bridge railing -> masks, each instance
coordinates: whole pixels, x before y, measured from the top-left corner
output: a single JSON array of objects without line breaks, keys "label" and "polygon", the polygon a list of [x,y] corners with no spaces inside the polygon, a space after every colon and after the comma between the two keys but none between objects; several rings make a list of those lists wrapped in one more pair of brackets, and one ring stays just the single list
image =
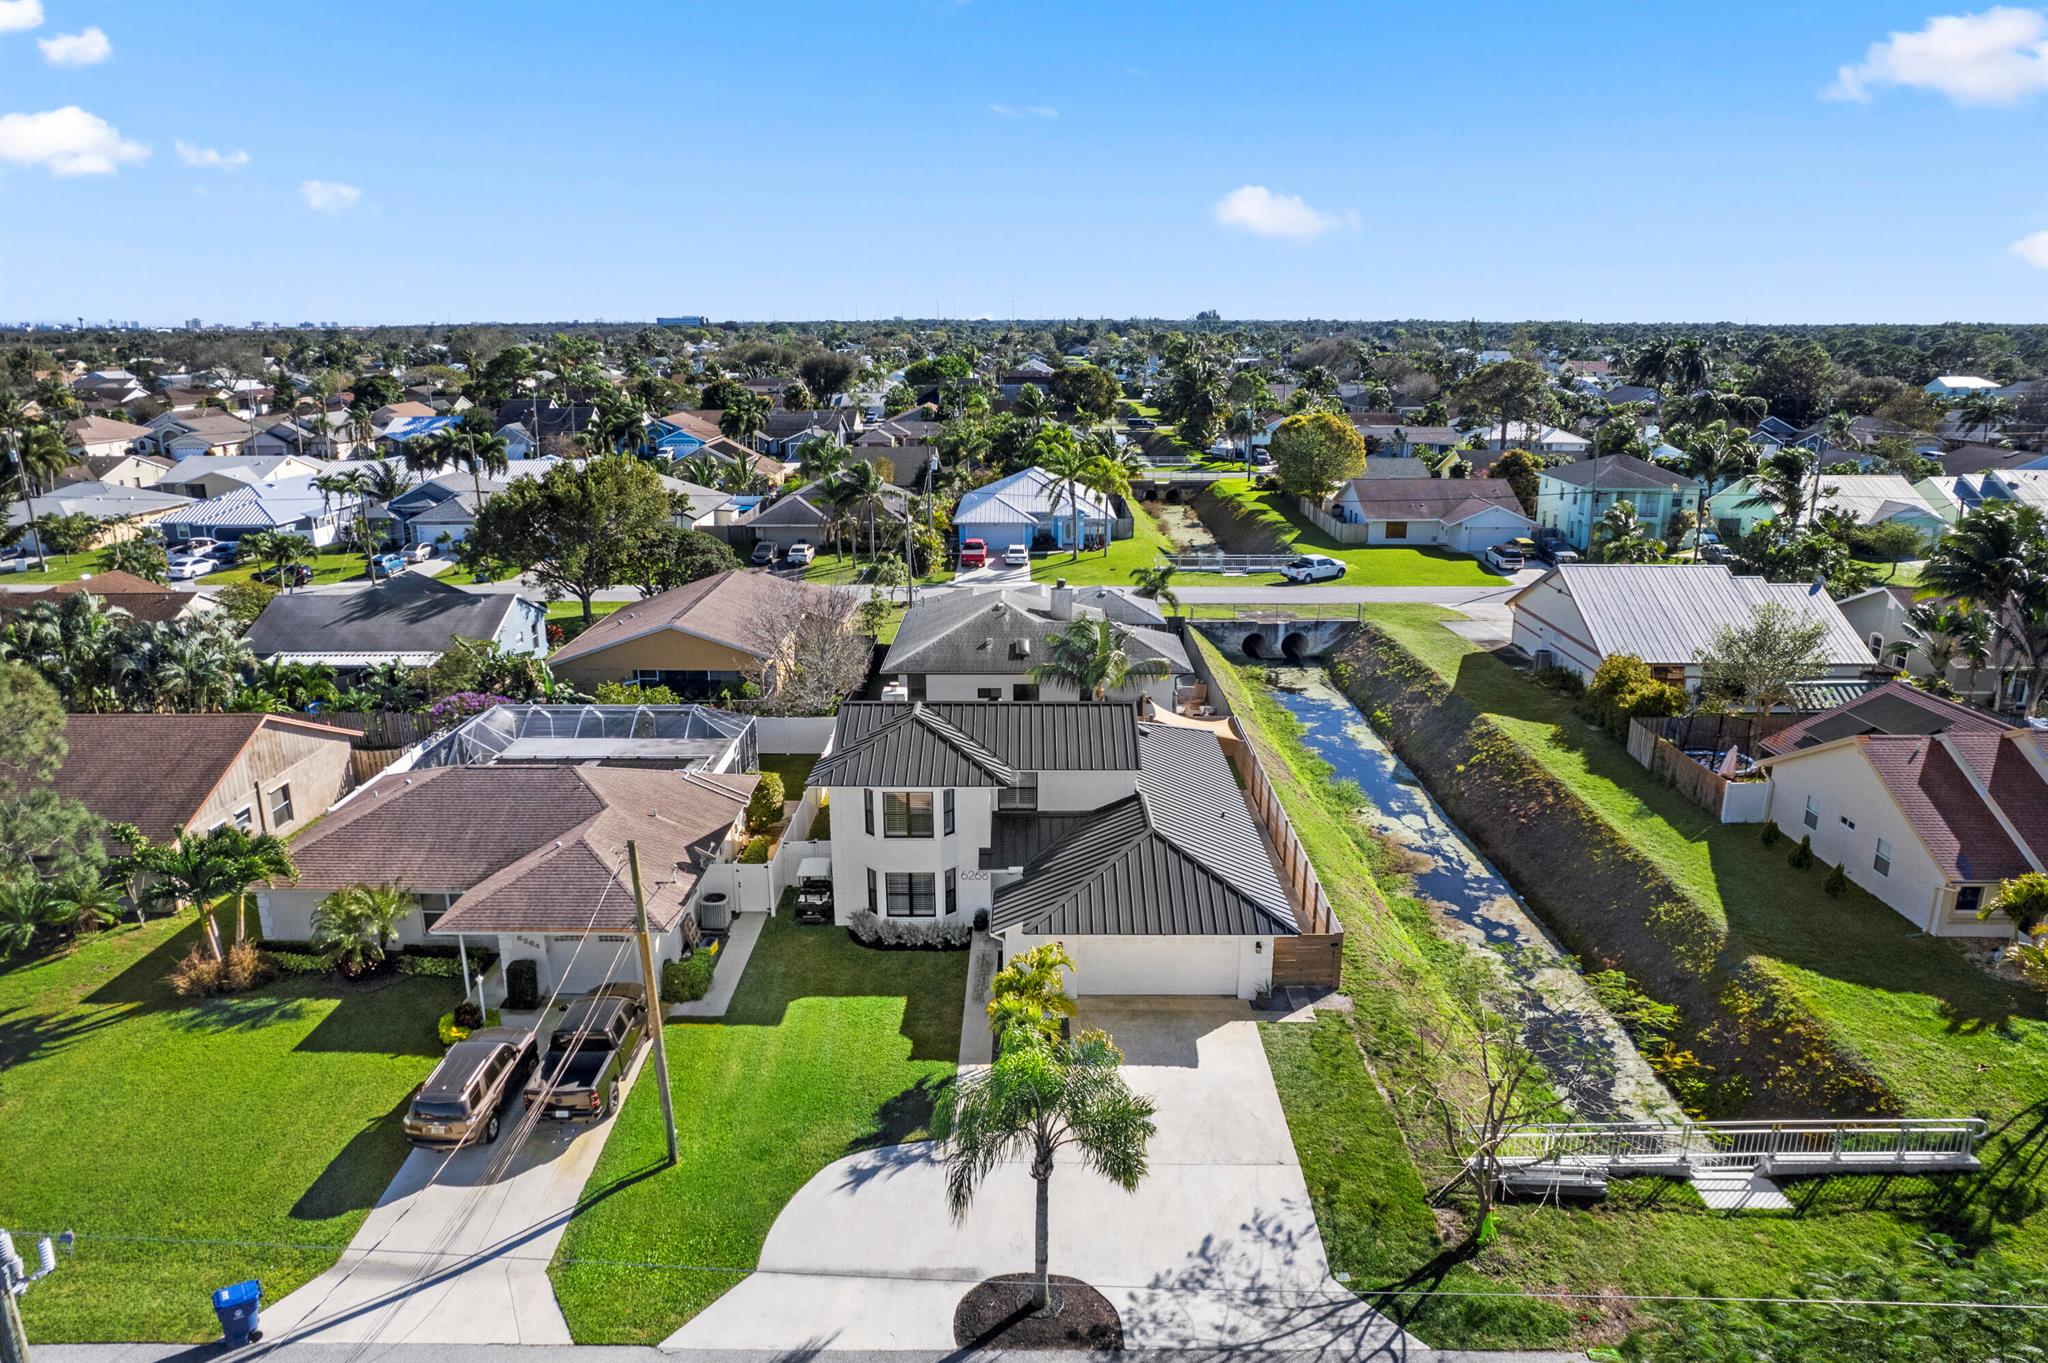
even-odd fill
[{"label": "bridge railing", "polygon": [[1937,1119],[1883,1119],[1795,1122],[1629,1123],[1548,1124],[1525,1127],[1505,1134],[1497,1148],[1498,1158],[1510,1163],[1605,1163],[1612,1167],[1676,1164],[1697,1159],[1751,1158],[1783,1165],[1864,1164],[1950,1158],[1968,1160],[1987,1131],[1985,1122],[1977,1118]]},{"label": "bridge railing", "polygon": [[1188,572],[1211,572],[1225,574],[1245,574],[1277,571],[1300,555],[1291,553],[1268,554],[1182,553],[1162,556],[1177,569]]}]

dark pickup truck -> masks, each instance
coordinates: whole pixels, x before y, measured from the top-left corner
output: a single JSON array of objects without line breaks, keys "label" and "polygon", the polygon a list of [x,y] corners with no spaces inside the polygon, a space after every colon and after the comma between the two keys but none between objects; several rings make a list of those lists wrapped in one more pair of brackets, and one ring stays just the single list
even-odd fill
[{"label": "dark pickup truck", "polygon": [[558,1120],[599,1120],[617,1109],[625,1076],[644,1039],[645,1006],[639,998],[600,993],[576,999],[567,1006],[525,1090],[528,1101],[539,1105],[546,1117]]}]

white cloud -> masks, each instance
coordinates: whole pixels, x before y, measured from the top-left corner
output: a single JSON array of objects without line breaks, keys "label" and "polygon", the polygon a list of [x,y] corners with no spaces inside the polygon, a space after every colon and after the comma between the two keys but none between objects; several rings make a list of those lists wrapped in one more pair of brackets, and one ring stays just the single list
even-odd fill
[{"label": "white cloud", "polygon": [[62,34],[46,39],[37,40],[46,61],[52,65],[67,66],[88,66],[107,60],[113,54],[111,42],[100,28],[93,26],[75,34]]},{"label": "white cloud", "polygon": [[1245,185],[1227,194],[1214,205],[1214,216],[1218,223],[1265,237],[1309,241],[1346,222],[1355,231],[1359,225],[1356,213],[1347,213],[1343,219],[1316,210],[1298,196],[1278,194],[1262,186]]},{"label": "white cloud", "polygon": [[238,169],[249,164],[250,158],[248,151],[239,149],[229,152],[196,146],[181,139],[175,142],[175,151],[184,164],[191,167],[218,169]]},{"label": "white cloud", "polygon": [[1867,102],[1874,87],[1897,86],[1933,90],[1960,104],[2008,104],[2048,90],[2048,15],[2038,10],[1999,6],[1977,14],[1936,16],[1917,32],[1892,32],[1883,41],[1871,44],[1862,62],[1839,69],[1835,82],[1823,92],[1827,98]]},{"label": "white cloud", "polygon": [[2048,229],[2034,233],[2012,243],[2009,249],[2010,253],[2029,264],[2042,269],[2048,269]]},{"label": "white cloud", "polygon": [[44,18],[41,0],[0,0],[0,32],[28,31],[41,25]]},{"label": "white cloud", "polygon": [[328,213],[338,213],[352,207],[361,199],[360,188],[343,183],[308,179],[300,185],[300,193],[307,206],[316,211]]},{"label": "white cloud", "polygon": [[0,161],[32,166],[42,165],[57,177],[112,174],[120,164],[144,160],[150,152],[146,145],[124,139],[112,125],[74,105],[35,114],[13,113],[0,117]]},{"label": "white cloud", "polygon": [[1005,118],[1018,119],[1029,118],[1056,119],[1060,116],[1057,108],[1048,105],[1014,106],[998,103],[994,103],[989,106],[990,112]]}]

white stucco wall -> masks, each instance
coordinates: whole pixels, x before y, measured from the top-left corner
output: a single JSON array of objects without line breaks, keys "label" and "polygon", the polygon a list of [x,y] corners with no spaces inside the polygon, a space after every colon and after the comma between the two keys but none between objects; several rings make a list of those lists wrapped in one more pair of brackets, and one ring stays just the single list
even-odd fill
[{"label": "white stucco wall", "polygon": [[1271,937],[1070,935],[1034,936],[1014,927],[1001,934],[1005,959],[1049,941],[1060,940],[1076,963],[1068,988],[1078,997],[1123,994],[1232,996],[1249,1000],[1271,986],[1272,941]]}]

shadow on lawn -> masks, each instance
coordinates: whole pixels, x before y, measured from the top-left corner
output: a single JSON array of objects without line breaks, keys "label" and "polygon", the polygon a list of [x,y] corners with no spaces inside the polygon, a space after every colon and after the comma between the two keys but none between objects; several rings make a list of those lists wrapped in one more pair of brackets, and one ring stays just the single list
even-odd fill
[{"label": "shadow on lawn", "polygon": [[375,1207],[410,1150],[402,1132],[402,1118],[412,1098],[408,1092],[393,1108],[365,1123],[292,1206],[288,1215],[294,1220],[321,1221]]},{"label": "shadow on lawn", "polygon": [[[19,1066],[53,1056],[75,1043],[107,1027],[117,1025],[128,1016],[127,1010],[109,1009],[96,1013],[37,1013],[24,1008],[0,1012],[0,1076]],[[4,1090],[4,1079],[0,1079],[0,1090]]]},{"label": "shadow on lawn", "polygon": [[798,925],[784,915],[768,919],[723,1024],[780,1027],[790,1006],[806,999],[871,998],[901,1001],[900,1033],[911,1043],[911,1061],[957,1061],[968,952],[964,951],[881,950],[857,945],[846,930],[830,925]]},{"label": "shadow on lawn", "polygon": [[872,1127],[846,1143],[844,1153],[851,1154],[887,1146],[899,1145],[931,1132],[940,1101],[952,1084],[952,1078],[939,1079],[928,1075],[919,1078],[916,1083],[884,1101],[876,1112]]},{"label": "shadow on lawn", "polygon": [[89,1004],[134,1004],[149,1008],[173,1008],[183,1006],[168,985],[167,978],[176,966],[202,939],[198,919],[194,915],[185,925],[87,996],[84,1001]]}]

